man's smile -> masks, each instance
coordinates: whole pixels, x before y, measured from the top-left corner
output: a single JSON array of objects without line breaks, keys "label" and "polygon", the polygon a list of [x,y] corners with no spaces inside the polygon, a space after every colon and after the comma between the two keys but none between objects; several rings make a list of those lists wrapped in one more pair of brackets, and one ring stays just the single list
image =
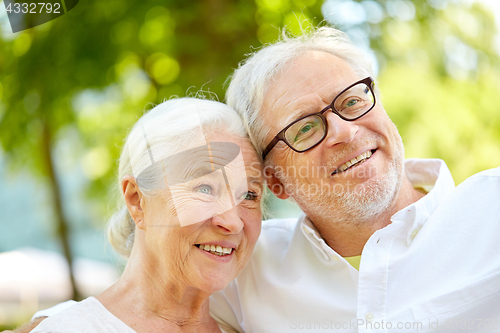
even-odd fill
[{"label": "man's smile", "polygon": [[372,150],[369,150],[363,153],[356,157],[355,157],[348,161],[343,164],[335,170],[332,174],[332,176],[343,172],[368,160],[376,150],[376,149]]}]

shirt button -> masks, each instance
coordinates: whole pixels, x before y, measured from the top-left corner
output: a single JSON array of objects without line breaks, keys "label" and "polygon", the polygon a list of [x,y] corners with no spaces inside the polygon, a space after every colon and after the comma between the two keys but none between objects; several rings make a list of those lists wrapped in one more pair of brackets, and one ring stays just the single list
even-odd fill
[{"label": "shirt button", "polygon": [[412,241],[414,238],[415,238],[419,231],[420,230],[416,229],[412,231],[411,236]]},{"label": "shirt button", "polygon": [[365,314],[365,319],[369,322],[371,322],[374,318],[374,317],[373,313],[369,312]]}]

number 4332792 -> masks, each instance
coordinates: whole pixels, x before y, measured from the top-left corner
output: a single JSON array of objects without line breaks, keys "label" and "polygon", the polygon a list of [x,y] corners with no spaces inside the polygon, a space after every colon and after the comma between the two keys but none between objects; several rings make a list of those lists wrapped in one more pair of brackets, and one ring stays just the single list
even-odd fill
[{"label": "number 4332792", "polygon": [[41,13],[61,13],[60,10],[61,4],[59,3],[15,3],[13,4],[9,3],[5,10],[9,13],[30,13],[34,14]]}]

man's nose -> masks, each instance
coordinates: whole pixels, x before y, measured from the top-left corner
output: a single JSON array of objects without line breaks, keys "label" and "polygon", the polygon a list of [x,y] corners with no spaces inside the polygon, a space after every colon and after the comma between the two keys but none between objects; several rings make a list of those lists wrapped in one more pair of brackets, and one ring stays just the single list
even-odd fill
[{"label": "man's nose", "polygon": [[359,127],[355,121],[346,121],[342,119],[336,114],[329,110],[324,113],[328,123],[328,133],[325,139],[327,145],[331,146],[335,145],[339,143],[347,143],[351,142],[354,138],[359,129]]},{"label": "man's nose", "polygon": [[218,231],[224,234],[236,234],[240,232],[243,228],[244,224],[239,215],[238,205],[227,210],[223,211],[223,212],[212,217],[212,225],[218,229]]}]

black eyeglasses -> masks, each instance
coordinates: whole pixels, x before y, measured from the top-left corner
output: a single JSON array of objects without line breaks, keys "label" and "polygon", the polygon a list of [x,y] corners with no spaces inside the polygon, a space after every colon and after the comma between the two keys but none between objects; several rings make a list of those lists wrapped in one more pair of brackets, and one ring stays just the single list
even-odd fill
[{"label": "black eyeglasses", "polygon": [[358,119],[367,114],[376,104],[374,89],[375,83],[371,77],[367,77],[350,85],[336,96],[333,100],[332,103],[319,112],[304,116],[294,121],[281,130],[266,147],[262,154],[264,160],[266,156],[279,141],[283,141],[293,150],[299,153],[304,152],[313,148],[323,141],[328,132],[328,122],[324,115],[325,112],[330,109],[343,120],[348,121],[353,121]]}]

